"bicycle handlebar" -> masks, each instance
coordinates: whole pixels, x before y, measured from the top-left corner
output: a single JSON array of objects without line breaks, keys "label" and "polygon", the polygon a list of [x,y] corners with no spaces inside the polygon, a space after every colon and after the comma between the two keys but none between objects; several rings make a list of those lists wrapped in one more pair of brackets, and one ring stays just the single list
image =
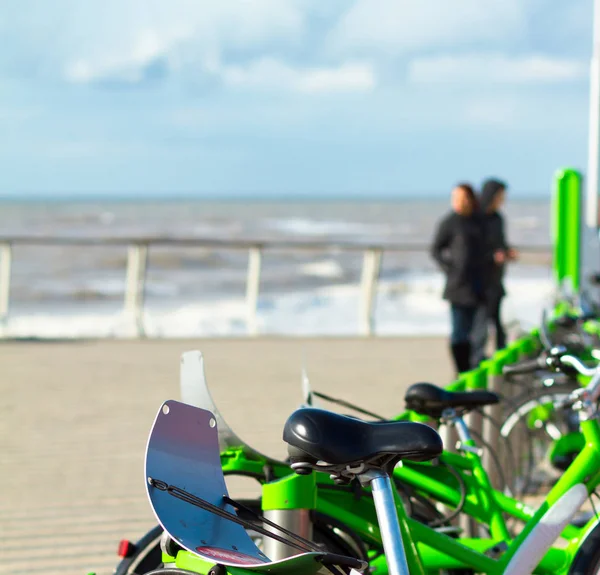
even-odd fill
[{"label": "bicycle handlebar", "polygon": [[597,403],[600,399],[600,364],[595,367],[588,367],[577,357],[567,353],[564,347],[556,346],[545,353],[534,359],[527,360],[515,365],[504,366],[502,374],[511,375],[532,373],[540,369],[547,368],[568,373],[569,369],[585,377],[590,377],[591,379],[587,386],[578,389],[569,394],[567,398],[559,402],[556,407],[565,408],[583,400],[582,408],[588,409],[591,413],[595,413],[598,408]]},{"label": "bicycle handlebar", "polygon": [[559,358],[559,362],[574,368],[580,375],[587,377],[594,377],[598,373],[598,369],[595,367],[590,368],[586,366],[583,362],[576,357],[571,355],[565,355]]},{"label": "bicycle handlebar", "polygon": [[548,355],[544,354],[534,359],[525,360],[517,364],[504,366],[503,371],[503,375],[520,375],[529,374],[541,369],[548,368],[560,371],[567,371],[563,368],[571,368],[581,375],[587,377],[593,377],[598,374],[599,381],[600,383],[600,371],[595,367],[588,367],[578,358],[573,355],[566,353],[566,348],[557,346],[548,351]]},{"label": "bicycle handlebar", "polygon": [[562,408],[571,405],[583,398],[590,407],[591,412],[595,413],[597,409],[596,403],[600,398],[600,366],[594,368],[590,368],[586,366],[576,357],[570,355],[566,355],[561,358],[561,362],[572,367],[581,375],[591,377],[591,381],[584,388],[580,388],[571,393],[568,399],[563,403]]},{"label": "bicycle handlebar", "polygon": [[503,367],[503,375],[520,375],[529,374],[546,367],[546,359],[541,356],[530,360],[526,360],[514,365],[508,365]]}]

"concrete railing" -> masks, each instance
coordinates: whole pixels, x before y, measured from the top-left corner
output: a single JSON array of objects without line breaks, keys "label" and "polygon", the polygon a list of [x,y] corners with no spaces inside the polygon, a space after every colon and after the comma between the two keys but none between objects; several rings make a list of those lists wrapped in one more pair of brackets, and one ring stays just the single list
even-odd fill
[{"label": "concrete railing", "polygon": [[[244,250],[248,252],[248,264],[246,284],[246,316],[249,335],[258,334],[257,307],[260,291],[261,267],[264,253],[270,250],[341,252],[362,253],[363,258],[359,302],[359,330],[362,335],[374,335],[373,319],[383,254],[389,252],[423,253],[429,250],[429,245],[412,243],[380,243],[376,244],[327,241],[243,240],[222,240],[207,238],[135,237],[115,238],[17,236],[13,237],[0,237],[0,323],[6,325],[10,311],[11,273],[14,246],[21,245],[37,246],[41,252],[47,246],[122,246],[128,250],[124,304],[124,312],[135,327],[135,332],[139,338],[145,335],[143,316],[146,277],[151,247],[197,247],[228,250]],[[551,246],[520,246],[521,254],[551,254]]]}]

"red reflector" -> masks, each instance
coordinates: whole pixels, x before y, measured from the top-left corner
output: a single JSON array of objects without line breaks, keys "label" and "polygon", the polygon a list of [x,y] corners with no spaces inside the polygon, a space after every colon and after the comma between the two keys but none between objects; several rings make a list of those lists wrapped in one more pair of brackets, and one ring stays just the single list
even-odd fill
[{"label": "red reflector", "polygon": [[133,553],[135,549],[135,545],[128,540],[124,539],[119,542],[118,551],[118,556],[125,558],[130,557]]}]

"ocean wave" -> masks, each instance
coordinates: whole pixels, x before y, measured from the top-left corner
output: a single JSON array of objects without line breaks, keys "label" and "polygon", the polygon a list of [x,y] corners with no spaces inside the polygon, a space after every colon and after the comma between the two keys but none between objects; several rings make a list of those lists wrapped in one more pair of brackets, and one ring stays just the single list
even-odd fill
[{"label": "ocean wave", "polygon": [[[162,236],[203,236],[217,238],[253,238],[277,240],[304,237],[334,242],[343,240],[428,243],[448,206],[446,201],[401,201],[377,205],[369,202],[328,203],[176,202],[140,203],[130,202],[7,204],[0,214],[2,228],[16,235],[107,237]],[[127,247],[14,245],[11,281],[11,315],[8,326],[15,334],[61,336],[66,334],[97,336],[127,332],[119,312],[124,296],[127,259]],[[243,334],[247,331],[244,299],[248,260],[248,251],[205,248],[150,247],[145,291],[147,306],[146,318],[149,334],[164,337]],[[348,334],[357,333],[359,290],[363,258],[361,253],[316,249],[297,251],[291,249],[265,250],[262,256],[258,321],[262,333],[303,334]],[[441,300],[442,279],[427,253],[386,251],[383,258],[376,321],[378,333],[442,333],[448,329],[447,304]],[[506,317],[533,317],[537,303],[526,291],[537,293],[537,284],[526,283],[533,277],[543,277],[542,266],[548,267],[550,254],[526,255],[510,271],[509,290],[518,290],[505,301]],[[507,222],[511,242],[516,245],[548,243],[548,207],[538,203],[520,204],[508,201]],[[540,267],[529,275],[527,264]],[[544,286],[550,285],[547,274],[541,280]]]},{"label": "ocean wave", "polygon": [[337,260],[326,260],[324,261],[312,262],[300,266],[300,273],[311,276],[332,279],[340,279],[345,276],[345,272],[343,268]]},{"label": "ocean wave", "polygon": [[364,235],[382,231],[380,226],[356,222],[349,222],[334,220],[320,220],[304,218],[283,218],[263,221],[263,225],[270,228],[293,235],[314,236],[343,235],[355,234]]},{"label": "ocean wave", "polygon": [[[260,297],[257,316],[259,332],[268,335],[355,335],[359,333],[359,288],[355,285],[336,285],[303,292],[286,293]],[[450,329],[448,305],[440,296],[443,285],[442,277],[431,275],[421,275],[404,282],[401,290],[394,283],[383,282],[377,296],[375,319],[376,333],[380,335],[447,335]],[[181,303],[176,300],[169,304],[162,300],[161,304],[148,305],[144,315],[147,336],[167,338],[221,336],[240,336],[247,333],[247,310],[244,300],[240,298],[223,298],[202,303]],[[5,335],[16,337],[128,337],[134,334],[133,321],[117,309],[95,308],[86,303],[85,308],[40,309],[10,316],[4,331]],[[551,278],[510,278],[507,282],[508,295],[503,306],[503,319],[506,324],[517,324],[530,329],[539,324],[542,310],[550,301],[554,288]]]}]

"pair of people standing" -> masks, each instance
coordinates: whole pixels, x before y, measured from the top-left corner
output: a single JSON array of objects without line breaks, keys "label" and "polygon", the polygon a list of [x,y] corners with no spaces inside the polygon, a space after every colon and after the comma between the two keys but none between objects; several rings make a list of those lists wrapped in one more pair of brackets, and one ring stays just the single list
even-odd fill
[{"label": "pair of people standing", "polygon": [[451,200],[452,211],[439,224],[431,250],[433,257],[445,273],[446,281],[443,297],[450,302],[452,328],[450,346],[457,373],[470,370],[485,356],[488,326],[491,322],[495,328],[497,349],[505,347],[506,339],[500,316],[501,301],[505,294],[503,279],[506,262],[517,258],[517,252],[508,246],[504,231],[504,220],[499,211],[505,200],[506,184],[497,180],[488,180],[483,185],[481,194],[478,199],[471,185],[464,182],[453,189]]}]

